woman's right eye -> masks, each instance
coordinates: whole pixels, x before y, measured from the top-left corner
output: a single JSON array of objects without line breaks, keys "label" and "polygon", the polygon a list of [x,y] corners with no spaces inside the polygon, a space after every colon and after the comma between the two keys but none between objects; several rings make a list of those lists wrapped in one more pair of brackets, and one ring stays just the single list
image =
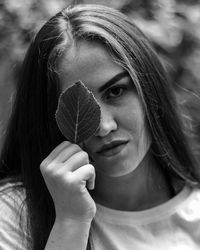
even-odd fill
[{"label": "woman's right eye", "polygon": [[128,86],[124,84],[122,85],[117,85],[112,87],[107,90],[105,94],[106,94],[106,98],[109,99],[115,99],[120,97],[123,96],[128,89]]},{"label": "woman's right eye", "polygon": [[109,98],[114,98],[118,97],[122,95],[126,88],[125,88],[121,86],[115,86],[117,87],[113,87],[108,90],[108,94],[107,92]]}]

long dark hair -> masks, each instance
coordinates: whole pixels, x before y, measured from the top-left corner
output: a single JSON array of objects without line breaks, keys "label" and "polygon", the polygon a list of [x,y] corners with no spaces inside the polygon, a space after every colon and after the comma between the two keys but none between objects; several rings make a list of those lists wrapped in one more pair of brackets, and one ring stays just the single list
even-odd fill
[{"label": "long dark hair", "polygon": [[1,178],[12,176],[13,180],[21,182],[26,191],[26,203],[28,207],[29,227],[32,240],[31,249],[39,250],[44,248],[55,218],[54,204],[41,175],[39,166],[43,159],[64,139],[57,127],[54,117],[60,92],[58,68],[59,60],[67,51],[68,47],[76,44],[80,40],[97,40],[107,46],[115,61],[128,71],[137,89],[146,113],[146,116],[153,139],[151,150],[155,158],[169,177],[170,185],[175,188],[178,182],[180,187],[186,183],[193,185],[200,183],[200,177],[191,154],[185,137],[182,130],[182,124],[177,113],[177,106],[164,69],[157,56],[146,38],[139,29],[122,14],[117,11],[104,6],[90,5],[79,5],[72,7],[68,7],[50,19],[40,30],[32,42],[28,50],[23,64],[21,77],[17,86],[15,101],[2,152],[1,161]]}]

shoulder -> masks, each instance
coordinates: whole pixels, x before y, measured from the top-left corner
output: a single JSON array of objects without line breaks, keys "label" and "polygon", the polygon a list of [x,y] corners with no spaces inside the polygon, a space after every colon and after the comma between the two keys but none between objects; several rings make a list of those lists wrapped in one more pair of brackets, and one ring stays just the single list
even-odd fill
[{"label": "shoulder", "polygon": [[0,212],[1,210],[0,217],[0,249],[13,249],[12,246],[15,246],[15,249],[27,249],[22,246],[28,238],[27,229],[26,231],[27,223],[26,209],[25,198],[25,190],[21,187],[19,183],[12,184],[8,183],[0,186]]},{"label": "shoulder", "polygon": [[198,188],[189,188],[190,190],[190,192],[187,198],[185,199],[180,207],[179,212],[179,216],[189,222],[189,221],[193,222],[197,221],[200,227],[200,224],[200,189]]},{"label": "shoulder", "polygon": [[1,215],[3,211],[7,212],[10,211],[14,212],[19,211],[20,207],[22,208],[24,206],[25,198],[25,190],[20,185],[20,183],[7,183],[1,186],[0,187],[0,203]]},{"label": "shoulder", "polygon": [[24,190],[23,186],[21,182],[8,182],[6,183],[0,183],[0,197],[4,197],[8,195],[10,197],[16,197],[21,198],[19,197],[24,198],[25,196],[25,188]]}]

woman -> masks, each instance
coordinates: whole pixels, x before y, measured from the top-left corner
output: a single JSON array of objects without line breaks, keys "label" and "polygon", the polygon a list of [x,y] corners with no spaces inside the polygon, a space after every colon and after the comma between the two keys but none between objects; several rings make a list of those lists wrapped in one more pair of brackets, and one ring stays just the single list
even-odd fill
[{"label": "woman", "polygon": [[[1,174],[4,179],[1,198],[1,222],[5,227],[0,233],[2,249],[27,249],[27,243],[30,249],[90,249],[175,249],[197,249],[200,244],[198,239],[200,226],[195,208],[200,205],[198,186],[200,182],[200,176],[189,149],[178,113],[178,109],[163,68],[156,54],[142,32],[123,15],[117,11],[106,7],[93,5],[79,5],[65,9],[49,20],[40,30],[31,44],[24,61],[22,73],[16,94],[16,98],[1,157]],[[96,133],[80,145],[72,144],[61,135],[55,120],[55,115],[59,94],[80,79],[93,93],[101,108],[101,122]],[[20,223],[10,221],[22,206]],[[95,161],[91,164],[89,160],[90,156]]]}]

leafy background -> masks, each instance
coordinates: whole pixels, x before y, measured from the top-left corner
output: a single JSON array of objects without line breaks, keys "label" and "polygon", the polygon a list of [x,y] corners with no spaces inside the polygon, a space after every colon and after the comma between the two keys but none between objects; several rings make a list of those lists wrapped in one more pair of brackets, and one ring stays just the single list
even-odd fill
[{"label": "leafy background", "polygon": [[200,0],[156,0],[152,1],[146,0],[79,0],[75,1],[65,0],[31,0],[27,1],[23,0],[1,0],[0,5],[0,104],[0,149],[1,147],[7,122],[11,111],[13,95],[20,70],[20,66],[27,48],[34,35],[47,19],[70,3],[98,3],[114,7],[122,11],[140,27],[149,38],[160,55],[172,81],[177,97],[184,109],[184,114],[190,122],[190,126],[195,130],[195,136],[192,137],[192,145],[197,155],[199,155],[199,151],[198,147],[200,140],[200,117],[199,113],[200,107]]}]

